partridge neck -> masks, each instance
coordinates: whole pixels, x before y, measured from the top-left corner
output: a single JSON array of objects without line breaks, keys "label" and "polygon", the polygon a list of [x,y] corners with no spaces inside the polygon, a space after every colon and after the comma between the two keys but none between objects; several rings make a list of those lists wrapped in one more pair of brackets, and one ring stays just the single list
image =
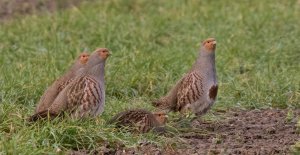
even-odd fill
[{"label": "partridge neck", "polygon": [[206,70],[206,69],[210,70],[215,68],[215,53],[213,52],[201,51],[199,54],[199,55],[193,67],[193,69],[201,68],[201,70]]},{"label": "partridge neck", "polygon": [[98,81],[103,80],[104,78],[104,72],[105,60],[101,59],[99,59],[98,55],[94,54],[95,55],[91,55],[89,59],[87,64],[86,65],[85,69],[81,71],[82,72],[78,74],[80,75],[88,75],[92,76]]},{"label": "partridge neck", "polygon": [[104,74],[105,62],[106,61],[102,62],[94,66],[88,71],[88,75],[90,75],[94,77],[97,81],[104,81]]},{"label": "partridge neck", "polygon": [[82,65],[78,62],[75,62],[71,67],[67,73],[63,76],[64,79],[68,79],[73,77],[76,72],[81,66]]},{"label": "partridge neck", "polygon": [[70,72],[74,72],[79,68],[81,67],[79,66],[83,65],[81,63],[77,61],[77,62],[74,63],[70,69]]}]

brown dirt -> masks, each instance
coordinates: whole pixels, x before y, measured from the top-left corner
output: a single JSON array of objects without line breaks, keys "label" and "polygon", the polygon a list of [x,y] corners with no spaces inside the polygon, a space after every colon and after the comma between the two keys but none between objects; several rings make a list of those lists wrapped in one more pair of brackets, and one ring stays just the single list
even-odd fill
[{"label": "brown dirt", "polygon": [[295,124],[298,119],[296,119],[300,114],[300,110],[293,111],[293,120],[288,120],[287,117],[288,110],[269,110],[236,111],[229,112],[226,119],[218,122],[206,122],[199,120],[193,122],[193,127],[209,131],[205,136],[193,133],[187,133],[182,136],[193,149],[180,149],[176,151],[181,154],[187,153],[188,154],[193,153],[204,154],[208,153],[213,154],[281,154],[289,154],[290,146],[300,139],[299,133],[297,133]]},{"label": "brown dirt", "polygon": [[[295,125],[300,116],[300,110],[289,111],[285,110],[268,109],[266,110],[250,110],[252,111],[237,110],[229,112],[215,114],[225,118],[218,121],[204,121],[200,119],[193,121],[190,128],[185,128],[185,131],[177,134],[181,142],[174,147],[166,144],[165,147],[160,147],[150,143],[151,142],[142,142],[135,148],[126,148],[119,144],[118,147],[111,147],[108,145],[92,153],[99,154],[176,154],[184,155],[199,154],[237,154],[242,155],[247,154],[251,155],[284,154],[290,154],[291,145],[300,140],[299,132],[295,131],[297,130]],[[83,152],[73,152],[70,154],[86,154]],[[294,114],[289,118],[287,114],[292,112]]]},{"label": "brown dirt", "polygon": [[57,10],[79,5],[83,0],[0,0],[0,21],[3,21],[17,16],[22,15],[38,13],[47,12],[53,12]]}]

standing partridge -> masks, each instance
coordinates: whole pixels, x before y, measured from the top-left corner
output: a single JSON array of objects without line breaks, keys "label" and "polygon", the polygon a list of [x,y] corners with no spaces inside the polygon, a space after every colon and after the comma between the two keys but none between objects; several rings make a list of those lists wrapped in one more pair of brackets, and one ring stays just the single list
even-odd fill
[{"label": "standing partridge", "polygon": [[159,129],[165,124],[167,120],[167,116],[165,112],[153,112],[153,113],[146,110],[140,109],[131,109],[133,110],[129,110],[119,113],[115,116],[109,121],[109,124],[115,124],[117,128],[124,127],[128,127],[135,130],[136,131],[143,133],[149,132],[152,129]]},{"label": "standing partridge", "polygon": [[198,116],[205,114],[209,110],[216,100],[218,89],[217,79],[215,65],[215,57],[216,41],[214,38],[210,38],[203,41],[202,46],[200,50],[199,55],[196,61],[189,72],[181,79],[177,83],[170,91],[167,95],[153,102],[152,104],[157,107],[166,110],[185,112],[186,110],[190,110]]},{"label": "standing partridge", "polygon": [[72,118],[94,117],[99,114],[103,112],[104,108],[105,100],[105,88],[104,73],[105,63],[110,54],[107,48],[99,48],[91,54],[88,61],[86,65],[82,70],[78,71],[76,76],[59,94],[48,109],[41,112],[35,114],[29,118],[29,121],[33,121],[50,116],[51,118],[56,117],[65,112],[70,113]]},{"label": "standing partridge", "polygon": [[75,62],[68,71],[68,72],[55,81],[54,82],[51,86],[47,88],[42,96],[39,101],[35,110],[35,113],[37,113],[45,110],[50,107],[50,106],[59,93],[60,92],[61,92],[64,87],[74,79],[76,72],[77,71],[81,68],[84,67],[88,60],[89,54],[85,52],[84,52],[79,55]]}]

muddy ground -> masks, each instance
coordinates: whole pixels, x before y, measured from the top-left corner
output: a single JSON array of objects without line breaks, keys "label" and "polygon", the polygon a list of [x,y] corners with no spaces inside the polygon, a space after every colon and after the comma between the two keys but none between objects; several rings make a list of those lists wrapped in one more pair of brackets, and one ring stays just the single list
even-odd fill
[{"label": "muddy ground", "polygon": [[68,8],[70,7],[79,5],[80,3],[84,1],[85,0],[0,0],[0,21],[5,21],[9,19],[11,19],[18,16],[22,16],[30,14],[38,14],[48,12],[53,12],[62,9]]},{"label": "muddy ground", "polygon": [[[83,154],[87,153],[96,154],[171,154],[185,155],[198,154],[237,154],[242,155],[246,154],[253,155],[282,154],[290,154],[291,145],[300,140],[300,136],[296,127],[296,123],[300,115],[300,110],[293,110],[293,111],[273,109],[269,109],[265,110],[254,110],[248,111],[242,110],[238,110],[227,112],[216,113],[215,115],[219,115],[221,119],[217,121],[204,121],[200,119],[192,121],[190,128],[185,128],[183,133],[177,133],[179,142],[175,148],[167,145],[163,148],[147,142],[140,143],[138,147],[134,148],[126,148],[120,144],[118,147],[113,148],[108,145],[93,151],[72,151],[71,154]],[[166,138],[171,135],[165,134]]]}]

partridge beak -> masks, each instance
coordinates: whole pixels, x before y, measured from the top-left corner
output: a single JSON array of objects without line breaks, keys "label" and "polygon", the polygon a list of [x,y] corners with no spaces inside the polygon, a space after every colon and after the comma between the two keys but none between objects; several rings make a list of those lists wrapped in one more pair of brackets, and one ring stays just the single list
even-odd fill
[{"label": "partridge beak", "polygon": [[214,45],[218,44],[216,43],[218,42],[214,40],[212,43]]}]

